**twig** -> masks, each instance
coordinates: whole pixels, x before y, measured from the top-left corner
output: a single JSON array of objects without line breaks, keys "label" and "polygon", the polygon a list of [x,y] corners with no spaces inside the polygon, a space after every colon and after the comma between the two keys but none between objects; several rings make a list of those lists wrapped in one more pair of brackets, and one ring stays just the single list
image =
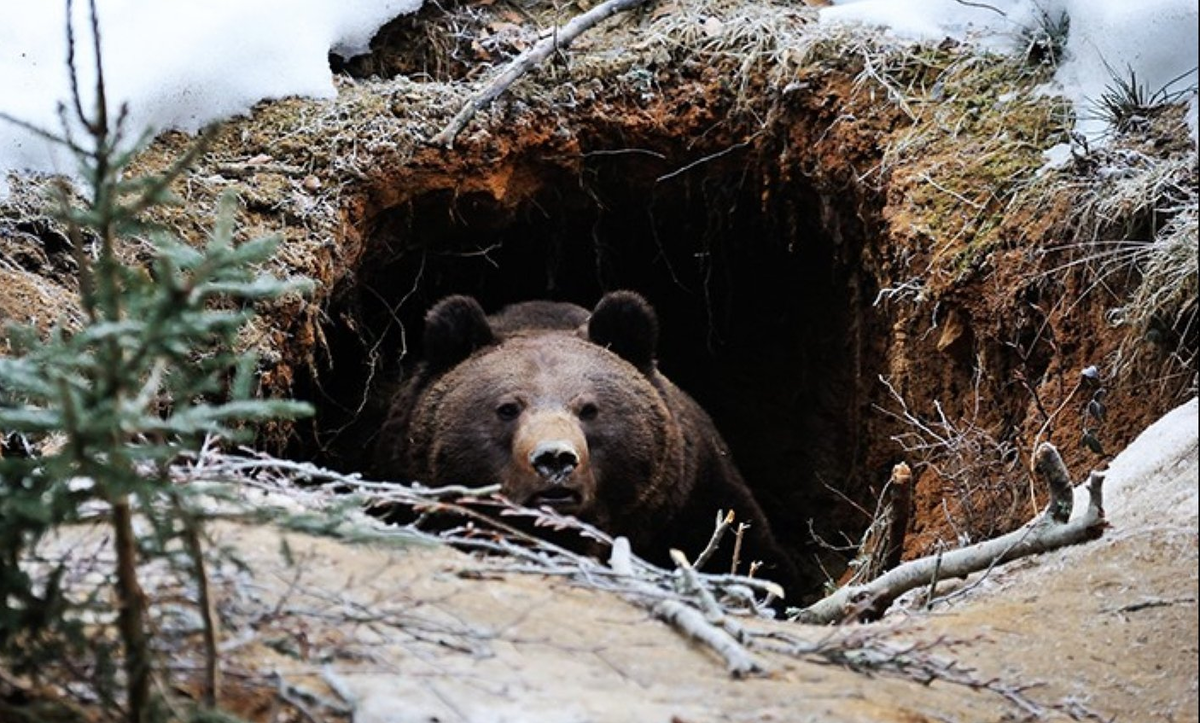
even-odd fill
[{"label": "twig", "polygon": [[279,699],[292,707],[306,718],[312,723],[321,723],[320,719],[313,713],[305,703],[292,694],[292,687],[286,682],[281,673],[276,670],[273,674],[277,681],[277,695]]},{"label": "twig", "polygon": [[202,540],[202,527],[196,515],[187,507],[177,491],[172,491],[171,502],[183,525],[182,536],[198,590],[197,608],[202,621],[202,637],[204,649],[204,685],[201,699],[205,708],[215,709],[220,698],[220,674],[217,635],[217,624]]},{"label": "twig", "polygon": [[1003,17],[1006,17],[1006,13],[998,8],[989,4],[978,2],[971,2],[967,0],[955,0],[960,4],[965,6],[974,7],[990,10],[998,14]]},{"label": "twig", "polygon": [[[702,568],[719,546],[721,540],[726,532],[733,522],[735,516],[732,509],[723,515],[722,512],[718,511],[714,529],[709,541],[706,546],[699,554],[693,564],[695,568],[700,569]],[[737,549],[735,545],[735,555]]]},{"label": "twig", "polygon": [[[877,406],[883,413],[908,426],[910,430],[891,436],[920,465],[926,466],[952,487],[943,499],[943,505],[949,508],[948,502],[956,503],[956,512],[968,537],[959,536],[961,543],[990,537],[997,533],[999,525],[1016,513],[1017,497],[1008,487],[989,488],[990,481],[1007,474],[1017,467],[1017,449],[1009,442],[999,441],[986,429],[979,425],[981,397],[979,391],[981,376],[977,373],[974,379],[973,403],[965,416],[956,423],[948,417],[940,402],[934,401],[935,419],[927,421],[910,409],[902,396],[887,379],[881,376],[880,380],[901,409],[897,412]],[[1035,507],[1028,516],[1035,516],[1039,510]]]},{"label": "twig", "polygon": [[1112,610],[1107,610],[1104,612],[1114,612],[1119,613],[1134,612],[1150,608],[1172,606],[1172,605],[1194,603],[1196,602],[1196,598],[1189,595],[1170,599],[1154,598],[1150,598],[1134,603],[1128,604]]},{"label": "twig", "polygon": [[934,599],[937,586],[940,581],[940,573],[943,555],[944,551],[940,543],[936,554],[929,584],[929,590],[926,597],[926,608],[928,609]]},{"label": "twig", "polygon": [[735,677],[744,677],[765,672],[764,668],[750,652],[727,632],[709,623],[701,612],[691,606],[674,599],[667,599],[661,601],[652,608],[653,614],[676,629],[715,651],[725,660],[728,671]]},{"label": "twig", "polygon": [[[962,586],[943,596],[935,598],[933,596],[936,591],[931,584],[930,595],[926,603],[926,609],[932,609],[936,603],[946,603],[954,599],[967,594],[988,579],[995,567],[1003,561],[1003,556],[998,556],[986,567],[974,581],[969,584]],[[1014,540],[1013,545],[1017,545],[1024,537]],[[1028,526],[1024,528],[1027,534],[1033,529]]]},{"label": "twig", "polygon": [[986,690],[996,693],[1038,720],[1044,718],[1044,709],[1025,695],[1020,687],[1006,684],[996,678],[980,679],[974,671],[959,664],[955,660],[934,654],[936,649],[951,649],[961,641],[940,637],[932,641],[900,644],[887,639],[890,633],[886,628],[839,628],[814,643],[782,631],[775,631],[759,639],[758,646],[824,665],[833,665],[870,675],[885,674],[925,684],[941,681],[975,690]]},{"label": "twig", "polygon": [[333,692],[338,695],[350,710],[352,712],[357,708],[357,701],[356,697],[344,679],[334,671],[331,665],[327,664],[322,667],[321,673],[321,677]]},{"label": "twig", "polygon": [[750,146],[753,139],[733,144],[726,148],[695,160],[675,170],[656,178],[654,183],[660,183],[680,175],[698,166],[721,157],[737,150]]},{"label": "twig", "polygon": [[671,550],[670,554],[684,583],[683,590],[686,594],[692,595],[697,602],[699,607],[709,621],[715,624],[720,623],[723,618],[723,612],[711,592],[700,579],[695,568],[690,565],[683,554],[677,550]]},{"label": "twig", "polygon": [[[1043,438],[1047,431],[1052,425],[1055,419],[1068,405],[1082,386],[1083,381],[1082,376],[1071,388],[1066,397],[1054,411],[1045,420],[1034,437],[1035,449],[1040,449],[1039,441]],[[1031,509],[1036,510],[1036,496],[1031,477],[1030,493]],[[1036,463],[1036,454],[1034,462]]]},{"label": "twig", "polygon": [[644,4],[649,0],[607,0],[590,10],[574,17],[566,24],[512,60],[508,66],[481,91],[470,98],[454,118],[436,135],[431,139],[432,143],[447,148],[452,147],[455,138],[477,112],[487,106],[523,75],[552,55],[568,47],[579,35],[599,23],[620,12],[624,12]]},{"label": "twig", "polygon": [[735,542],[730,567],[730,574],[737,574],[737,570],[740,564],[740,558],[745,531],[749,529],[749,523],[739,523],[735,532]]}]

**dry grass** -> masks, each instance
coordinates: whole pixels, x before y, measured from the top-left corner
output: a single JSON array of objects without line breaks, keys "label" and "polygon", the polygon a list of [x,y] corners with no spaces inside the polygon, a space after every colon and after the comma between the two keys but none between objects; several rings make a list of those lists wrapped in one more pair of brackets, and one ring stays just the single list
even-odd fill
[{"label": "dry grass", "polygon": [[1110,365],[1115,375],[1132,384],[1165,384],[1180,400],[1197,392],[1197,226],[1198,210],[1196,148],[1168,147],[1168,152],[1152,153],[1154,135],[1138,134],[1121,138],[1112,146],[1077,154],[1071,167],[1053,174],[1049,185],[1039,183],[1023,201],[1033,206],[1046,207],[1065,194],[1073,212],[1059,224],[1066,243],[1047,249],[1056,262],[1045,273],[1051,276],[1081,271],[1086,274],[1086,295],[1098,294],[1107,310],[1107,322],[1123,331],[1123,340]]},{"label": "dry grass", "polygon": [[767,89],[782,87],[801,65],[811,39],[816,15],[812,9],[792,3],[775,2],[749,3],[726,0],[704,2],[684,1],[660,6],[647,28],[643,48],[653,56],[656,48],[669,48],[678,53],[733,72],[737,96],[742,98],[754,89],[754,82],[761,81]]}]

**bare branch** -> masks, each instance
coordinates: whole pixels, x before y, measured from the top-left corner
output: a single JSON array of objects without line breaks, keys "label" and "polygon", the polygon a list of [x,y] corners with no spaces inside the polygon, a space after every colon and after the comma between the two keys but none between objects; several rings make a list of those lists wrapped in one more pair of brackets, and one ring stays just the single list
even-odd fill
[{"label": "bare branch", "polygon": [[[930,583],[935,574],[943,578],[963,577],[1003,562],[1094,539],[1104,524],[1102,501],[1103,473],[1092,472],[1087,485],[1090,496],[1088,508],[1082,515],[1066,522],[1057,520],[1053,502],[1044,512],[1021,528],[1005,535],[970,546],[908,562],[866,584],[846,586],[799,612],[796,619],[808,623],[829,623],[844,620],[849,613],[861,611],[863,617],[880,615],[895,598],[907,591]],[[1050,470],[1052,475],[1066,469],[1052,445],[1044,444],[1038,451],[1039,457],[1052,457],[1039,466],[1039,470]]]},{"label": "bare branch", "polygon": [[480,92],[471,97],[455,117],[430,142],[448,148],[452,147],[455,138],[475,114],[501,95],[520,77],[555,53],[568,47],[581,34],[597,24],[620,12],[624,12],[644,4],[649,0],[608,0],[575,17],[566,24],[518,56]]},{"label": "bare branch", "polygon": [[[737,570],[740,564],[741,552],[745,533],[749,528],[749,523],[739,523],[735,531],[735,542],[730,565],[730,574],[737,574]],[[753,576],[756,566],[752,561],[751,566],[750,576]]]},{"label": "bare branch", "polygon": [[703,614],[696,609],[677,600],[666,599],[654,606],[652,610],[655,615],[675,628],[718,653],[725,660],[728,671],[735,677],[744,677],[749,675],[762,673],[766,670],[744,647],[725,631],[707,622]]},{"label": "bare branch", "polygon": [[723,513],[718,511],[714,529],[709,541],[706,546],[699,554],[693,564],[695,568],[699,569],[703,567],[717,549],[725,533],[732,524],[734,520],[734,511],[729,509],[728,513]]},{"label": "bare branch", "polygon": [[849,564],[855,572],[844,584],[860,584],[876,578],[899,563],[903,549],[911,502],[912,472],[907,463],[901,462],[894,466],[890,477],[880,495],[871,524],[864,534],[856,558]]}]

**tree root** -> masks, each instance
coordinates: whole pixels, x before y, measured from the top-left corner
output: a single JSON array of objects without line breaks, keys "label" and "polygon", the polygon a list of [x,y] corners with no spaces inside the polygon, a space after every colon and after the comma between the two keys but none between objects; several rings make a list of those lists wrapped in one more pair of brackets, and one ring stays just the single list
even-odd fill
[{"label": "tree root", "polygon": [[966,547],[908,562],[865,584],[846,586],[797,613],[794,619],[804,623],[822,624],[877,618],[900,595],[915,588],[929,584],[936,577],[962,577],[1000,563],[1097,538],[1105,523],[1102,502],[1103,473],[1093,471],[1086,484],[1089,492],[1089,503],[1086,512],[1070,520],[1073,493],[1064,463],[1053,444],[1041,444],[1035,455],[1035,468],[1045,479],[1051,491],[1051,500],[1044,511],[1020,529],[999,537]]}]

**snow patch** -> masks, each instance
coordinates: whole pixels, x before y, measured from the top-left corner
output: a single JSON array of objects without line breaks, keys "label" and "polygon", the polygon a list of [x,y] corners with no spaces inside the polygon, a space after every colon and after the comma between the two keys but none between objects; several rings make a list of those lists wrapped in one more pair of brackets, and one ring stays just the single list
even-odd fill
[{"label": "snow patch", "polygon": [[[128,104],[127,130],[133,142],[145,128],[155,132],[173,127],[192,132],[213,121],[244,113],[259,100],[289,96],[331,98],[336,94],[327,55],[332,51],[347,58],[366,52],[371,37],[385,22],[418,9],[423,0],[177,0],[167,3],[150,0],[97,0],[107,91],[111,109]],[[70,99],[64,3],[60,0],[0,3],[0,112],[56,134],[63,132],[57,108]],[[0,119],[0,198],[10,169],[70,174],[75,162],[60,146]],[[76,61],[86,108],[92,103],[95,76],[87,2],[75,2]]]},{"label": "snow patch", "polygon": [[1187,122],[1193,142],[1197,141],[1197,71],[1200,54],[1198,35],[1200,8],[1194,0],[1149,0],[1135,4],[1122,0],[990,0],[986,3],[969,3],[956,0],[913,0],[901,3],[888,0],[835,0],[835,4],[820,11],[823,22],[850,23],[887,28],[892,35],[905,40],[935,42],[952,37],[996,52],[1023,52],[1023,33],[1064,15],[1070,20],[1064,60],[1054,75],[1058,91],[1074,105],[1077,121],[1076,130],[1092,145],[1102,144],[1110,130],[1097,110],[1097,101],[1116,80],[1130,81],[1131,73],[1149,96],[1159,91],[1182,94],[1177,100],[1188,103]]},{"label": "snow patch", "polygon": [[[1119,532],[1148,527],[1189,526],[1194,529],[1197,523],[1200,498],[1200,477],[1198,473],[1198,421],[1200,417],[1200,402],[1194,398],[1165,415],[1145,430],[1126,448],[1113,459],[1107,471],[1103,489],[1106,517]],[[1075,509],[1080,512],[1087,507],[1087,496],[1081,484],[1076,488]]]},{"label": "snow patch", "polygon": [[1055,145],[1043,152],[1043,157],[1046,163],[1041,170],[1047,170],[1065,167],[1073,158],[1072,149],[1070,143],[1060,143]]},{"label": "snow patch", "polygon": [[823,22],[860,25],[885,29],[892,35],[903,40],[937,42],[947,37],[975,43],[987,49],[1005,51],[1013,50],[1021,29],[1032,23],[1034,7],[1028,0],[992,0],[987,3],[963,3],[956,0],[911,0],[904,2],[889,0],[835,0],[835,4],[819,10]]},{"label": "snow patch", "polygon": [[[113,107],[128,102],[130,134],[174,128],[193,131],[210,122],[243,113],[259,100],[293,95],[329,99],[336,92],[326,57],[330,51],[349,58],[365,51],[374,32],[389,19],[418,10],[424,0],[177,0],[167,3],[150,0],[98,0],[108,90]],[[1079,131],[1095,144],[1109,131],[1095,112],[1095,102],[1116,77],[1128,80],[1131,71],[1150,94],[1161,89],[1191,92],[1187,121],[1194,141],[1197,136],[1198,7],[1194,0],[991,0],[974,4],[955,0],[842,0],[820,11],[823,22],[877,25],[903,39],[935,41],[950,37],[1002,52],[1023,51],[1023,31],[1064,13],[1071,19],[1065,60],[1055,76],[1062,93],[1075,104]],[[69,99],[63,1],[0,2],[0,111],[44,129],[61,133],[57,107]],[[59,147],[19,127],[0,121],[0,198],[8,171],[71,173],[75,161]],[[76,3],[77,64],[86,101],[94,84],[86,3]]]},{"label": "snow patch", "polygon": [[1148,0],[1136,3],[1107,0],[1062,0],[1060,4],[1071,20],[1066,49],[1066,61],[1057,69],[1056,78],[1066,97],[1074,103],[1077,115],[1076,131],[1093,141],[1102,139],[1109,131],[1106,122],[1096,111],[1096,102],[1117,78],[1128,82],[1132,74],[1150,96],[1162,89],[1168,92],[1190,90],[1188,124],[1196,141],[1196,102],[1200,9],[1195,0]]}]

